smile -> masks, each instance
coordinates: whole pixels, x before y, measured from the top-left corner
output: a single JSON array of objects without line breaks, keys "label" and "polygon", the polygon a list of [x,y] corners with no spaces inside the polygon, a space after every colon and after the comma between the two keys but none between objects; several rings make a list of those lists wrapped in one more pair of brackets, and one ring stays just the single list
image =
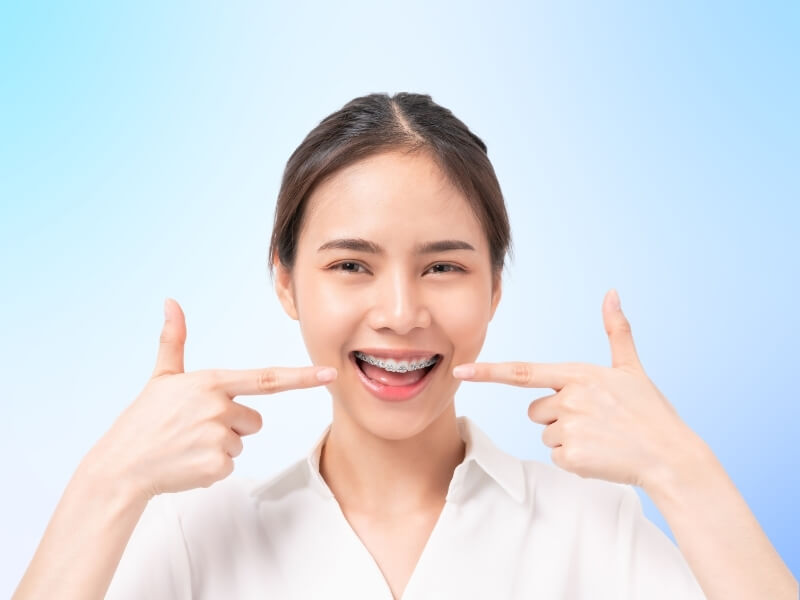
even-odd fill
[{"label": "smile", "polygon": [[[356,351],[349,353],[349,357],[361,382],[369,392],[380,400],[389,401],[403,401],[415,397],[427,386],[443,357],[437,354],[430,358],[410,364],[406,362],[380,359]],[[409,370],[409,365],[416,368]]]}]

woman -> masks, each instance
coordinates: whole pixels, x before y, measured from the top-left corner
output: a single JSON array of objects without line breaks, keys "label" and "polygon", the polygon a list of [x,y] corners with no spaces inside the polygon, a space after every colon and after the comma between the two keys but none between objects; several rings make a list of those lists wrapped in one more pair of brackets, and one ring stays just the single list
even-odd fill
[{"label": "woman", "polygon": [[[84,459],[61,502],[14,598],[41,596],[131,598],[751,598],[797,598],[797,584],[706,444],[687,427],[645,374],[615,292],[604,298],[603,317],[611,346],[612,368],[584,364],[474,363],[501,296],[503,261],[512,241],[503,198],[483,142],[427,95],[402,94],[358,97],[320,123],[289,158],[279,195],[270,250],[276,291],[287,314],[300,325],[314,367],[184,373],[185,320],[178,304],[168,300],[156,370],[142,393]],[[235,395],[271,393],[325,383],[333,399],[333,420],[306,457],[265,483],[227,478],[242,447],[241,438],[261,429],[260,414],[233,401]],[[528,417],[546,426],[542,436],[559,468],[502,453],[467,417],[456,417],[453,398],[462,379],[553,389],[556,393],[531,402]],[[644,488],[664,514],[681,550],[643,516],[633,484]]]}]

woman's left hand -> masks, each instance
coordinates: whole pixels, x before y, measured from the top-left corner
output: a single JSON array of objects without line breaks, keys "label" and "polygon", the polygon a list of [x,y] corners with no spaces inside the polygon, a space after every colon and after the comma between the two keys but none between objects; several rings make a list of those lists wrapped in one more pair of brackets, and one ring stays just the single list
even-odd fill
[{"label": "woman's left hand", "polygon": [[[612,368],[584,363],[541,363],[519,362],[489,363],[465,363],[453,369],[454,377],[470,381],[493,382],[533,388],[553,388],[557,393],[534,400],[529,406],[528,415],[532,421],[548,426],[542,432],[542,442],[552,449],[552,460],[557,466],[581,476],[634,485],[647,489],[650,482],[672,475],[670,469],[686,462],[699,438],[681,419],[671,404],[647,376],[636,352],[629,322],[621,310],[616,290],[606,293],[603,305],[604,324],[611,346]],[[456,372],[462,367],[472,367],[475,373],[470,377]]]}]

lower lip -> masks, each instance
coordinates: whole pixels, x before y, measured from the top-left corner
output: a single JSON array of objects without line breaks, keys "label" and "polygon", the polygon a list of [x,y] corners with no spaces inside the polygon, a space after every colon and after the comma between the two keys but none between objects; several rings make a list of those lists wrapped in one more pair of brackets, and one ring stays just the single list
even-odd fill
[{"label": "lower lip", "polygon": [[389,386],[373,380],[367,377],[360,368],[353,353],[351,351],[350,358],[357,373],[359,378],[370,393],[382,400],[392,402],[397,402],[407,400],[419,394],[427,385],[433,374],[443,360],[441,356],[430,371],[420,380],[414,384],[403,386]]}]

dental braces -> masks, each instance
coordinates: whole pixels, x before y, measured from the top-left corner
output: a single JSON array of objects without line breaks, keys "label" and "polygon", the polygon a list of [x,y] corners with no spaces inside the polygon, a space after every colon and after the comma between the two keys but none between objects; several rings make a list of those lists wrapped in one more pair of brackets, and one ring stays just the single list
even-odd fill
[{"label": "dental braces", "polygon": [[396,372],[403,373],[426,368],[436,363],[439,359],[438,355],[419,363],[411,363],[408,367],[394,363],[372,358],[360,352],[356,351],[355,353],[356,357],[363,361],[391,372]]}]

